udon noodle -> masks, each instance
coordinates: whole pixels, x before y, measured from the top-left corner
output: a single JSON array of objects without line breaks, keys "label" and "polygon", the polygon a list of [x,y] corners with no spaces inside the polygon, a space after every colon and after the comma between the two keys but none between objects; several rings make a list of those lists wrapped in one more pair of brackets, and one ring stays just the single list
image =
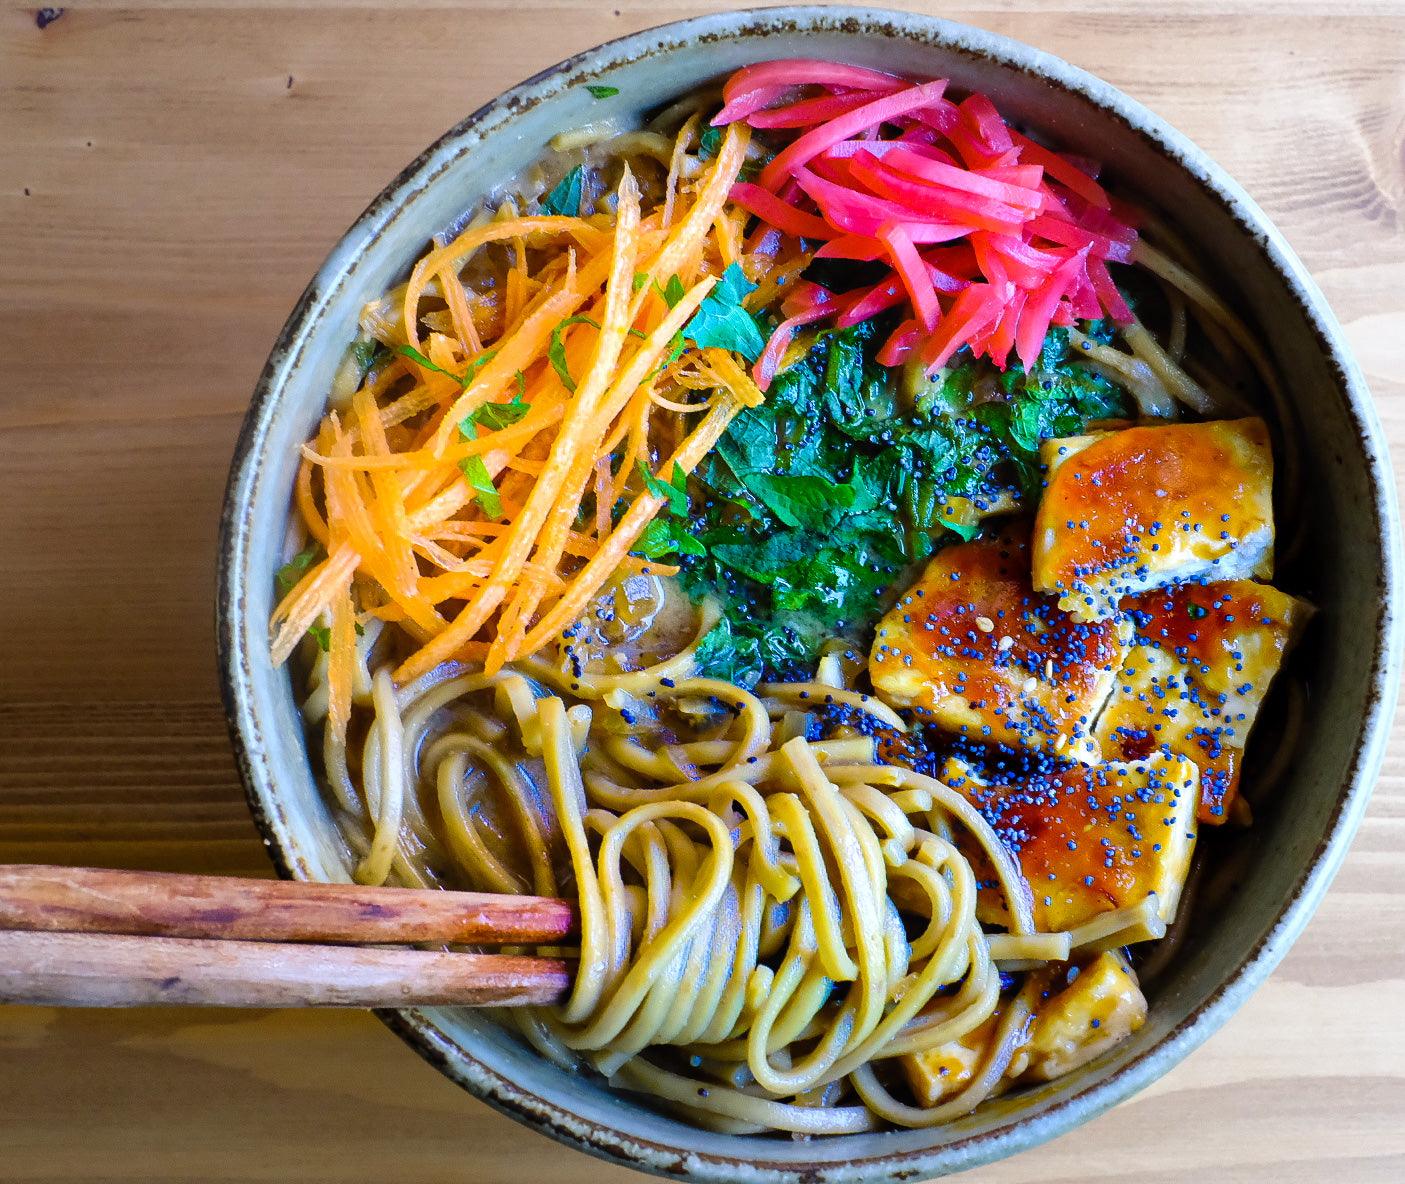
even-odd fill
[{"label": "udon noodle", "polygon": [[[1011,742],[1032,763],[1015,799],[957,775],[966,766],[906,757],[941,732],[974,761],[985,741],[945,722],[943,698],[899,696],[864,659],[876,620],[896,599],[874,602],[866,634],[847,621],[820,644],[808,669],[767,667],[759,680],[714,676],[706,650],[721,621],[752,609],[678,584],[691,550],[649,558],[636,542],[696,469],[771,378],[805,351],[781,348],[749,374],[726,347],[682,348],[682,332],[733,264],[752,277],[751,312],[777,307],[815,255],[812,243],[784,235],[727,199],[765,160],[739,125],[710,145],[702,134],[721,100],[702,92],[637,128],[563,133],[555,157],[433,250],[404,287],[367,306],[360,345],[396,352],[351,353],[298,479],[296,546],[321,547],[320,557],[294,564],[275,622],[274,653],[308,658],[304,716],[320,747],[329,801],[359,882],[560,896],[579,901],[581,928],[573,990],[557,1007],[503,1009],[500,1020],[563,1069],[589,1072],[717,1131],[825,1135],[946,1123],[1022,1081],[1054,1078],[1105,1047],[1084,1030],[1044,1040],[1040,1029],[1068,1018],[1079,968],[1121,975],[1101,1020],[1114,1041],[1138,1027],[1136,974],[1119,949],[1172,935],[1142,969],[1160,973],[1182,940],[1203,846],[1178,913],[1185,866],[1151,891],[1060,922],[1008,803],[1046,807],[1054,778],[1082,769],[1046,721]],[[1111,335],[1070,317],[1070,362],[1128,400],[1129,412],[1110,426],[1246,416],[1263,406],[1278,430],[1288,421],[1263,345],[1197,271],[1191,251],[1148,214],[1125,261],[1145,295]],[[865,96],[845,66],[836,83],[779,111],[822,102],[838,122]],[[996,668],[1026,644],[991,613],[972,617]],[[1277,772],[1266,766],[1216,799],[1241,823]],[[1174,811],[1181,786],[1152,778],[1126,809]],[[581,216],[537,213],[576,175]],[[1120,776],[1144,775],[1154,757],[1125,743]],[[993,507],[966,523],[977,547],[997,529]],[[1287,696],[1285,759],[1303,698],[1295,685]],[[1294,490],[1293,451],[1279,445],[1279,488]],[[1198,762],[1203,807],[1219,750]],[[1149,629],[1154,603],[1108,644]],[[1189,770],[1194,815],[1196,764],[1168,753],[1166,769]],[[1023,690],[1055,669],[1041,651]],[[791,317],[823,322],[827,296]],[[1102,737],[1103,759],[1134,729]],[[960,659],[987,654],[976,631]],[[797,75],[787,94],[829,75]]]}]

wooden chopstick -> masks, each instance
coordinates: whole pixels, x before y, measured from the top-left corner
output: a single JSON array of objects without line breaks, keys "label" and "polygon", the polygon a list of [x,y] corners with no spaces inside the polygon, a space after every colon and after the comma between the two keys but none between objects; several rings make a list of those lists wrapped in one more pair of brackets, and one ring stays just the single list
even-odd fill
[{"label": "wooden chopstick", "polygon": [[244,1008],[426,1006],[430,1005],[509,1006],[553,1002],[567,990],[571,980],[567,964],[558,960],[495,954],[486,955],[432,951],[79,933],[0,931],[0,1002],[53,1006],[114,1007],[176,1004]]},{"label": "wooden chopstick", "polygon": [[552,898],[397,888],[368,888],[359,885],[277,881],[120,870],[0,864],[0,929],[111,933],[232,940],[306,941],[362,943],[550,944],[574,933],[577,923],[574,903]]},{"label": "wooden chopstick", "polygon": [[497,1006],[550,1002],[570,987],[570,969],[561,960],[411,949],[365,948],[378,943],[552,944],[575,933],[578,913],[571,902],[549,898],[23,865],[0,866],[0,1002],[85,1006],[124,1006],[173,1003],[239,1007],[466,1005]]}]

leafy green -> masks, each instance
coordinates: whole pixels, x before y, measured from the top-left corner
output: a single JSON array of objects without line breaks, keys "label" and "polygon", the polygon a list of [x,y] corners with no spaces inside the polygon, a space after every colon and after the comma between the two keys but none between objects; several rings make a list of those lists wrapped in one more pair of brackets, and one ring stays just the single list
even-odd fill
[{"label": "leafy green", "polygon": [[775,376],[763,406],[742,410],[695,473],[696,540],[702,553],[680,552],[683,585],[695,599],[714,595],[733,607],[726,625],[710,634],[699,662],[706,673],[753,682],[763,675],[811,671],[822,642],[839,634],[866,644],[868,632],[917,565],[947,540],[974,536],[980,511],[1038,490],[1038,441],[1081,431],[1088,421],[1126,412],[1116,389],[1088,371],[1068,364],[1066,333],[1052,338],[1034,371],[998,373],[988,361],[962,361],[919,392],[914,406],[903,401],[899,372],[878,365],[872,356],[892,325],[872,320],[845,330],[822,333],[805,357]]},{"label": "leafy green", "polygon": [[569,391],[573,392],[577,389],[577,385],[568,368],[566,353],[563,337],[564,331],[575,324],[588,324],[598,329],[599,325],[592,317],[577,315],[565,319],[552,330],[548,350],[548,358],[564,387]]},{"label": "leafy green", "polygon": [[469,387],[479,371],[496,357],[496,349],[483,352],[470,361],[463,375],[456,374],[434,363],[419,351],[408,345],[398,346],[398,353],[411,359],[426,369],[448,376],[465,388]]},{"label": "leafy green", "polygon": [[475,491],[476,496],[486,515],[494,519],[502,517],[503,508],[499,494],[481,456],[474,455],[458,461],[459,466],[470,487]]},{"label": "leafy green", "polygon": [[685,555],[700,556],[706,554],[704,547],[684,529],[684,524],[677,518],[666,516],[652,519],[639,538],[636,549],[648,559],[660,559],[669,555]]},{"label": "leafy green", "polygon": [[[569,371],[563,337],[565,330],[575,324],[587,324],[599,330],[601,326],[594,318],[584,315],[576,315],[565,319],[553,328],[548,349],[548,358],[553,368],[567,390],[574,392],[577,384]],[[626,330],[630,336],[641,338],[648,337],[643,331],[635,328]],[[525,377],[520,370],[517,374],[519,386],[525,392]]]},{"label": "leafy green", "polygon": [[460,432],[466,439],[473,439],[477,437],[476,427],[481,426],[490,430],[499,430],[518,422],[530,411],[530,405],[523,401],[520,389],[508,403],[485,403],[460,422],[459,427]]},{"label": "leafy green", "polygon": [[672,309],[680,302],[685,294],[685,287],[679,275],[672,274],[666,284],[660,291],[668,307]]},{"label": "leafy green", "polygon": [[747,279],[739,264],[734,262],[727,267],[685,327],[683,335],[701,348],[718,347],[738,353],[753,362],[764,350],[765,340],[754,318],[743,306],[743,299],[757,287]]},{"label": "leafy green", "polygon": [[705,160],[713,158],[719,153],[724,130],[720,127],[708,126],[701,135],[699,145],[699,157]]},{"label": "leafy green", "polygon": [[275,584],[280,597],[287,596],[307,572],[321,559],[323,552],[320,544],[312,543],[279,568],[275,576]]},{"label": "leafy green", "polygon": [[621,92],[618,87],[606,85],[599,85],[589,84],[586,88],[593,97],[598,100],[603,100],[617,95]]},{"label": "leafy green", "polygon": [[308,634],[313,637],[322,651],[330,652],[330,627],[313,623],[307,630]]},{"label": "leafy green", "polygon": [[660,481],[641,460],[637,462],[637,470],[647,490],[652,494],[666,500],[667,513],[652,520],[641,535],[635,550],[650,559],[659,559],[667,555],[702,556],[706,554],[704,547],[685,528],[688,511],[687,476],[680,466],[675,462],[669,482]]},{"label": "leafy green", "polygon": [[668,482],[661,481],[651,472],[642,460],[637,462],[638,471],[649,493],[666,500],[669,513],[676,516],[683,516],[687,514],[688,498],[685,474],[680,465],[675,462],[672,474]]},{"label": "leafy green", "polygon": [[357,386],[363,383],[367,375],[384,352],[383,347],[375,340],[366,339],[355,342],[351,350],[353,359],[358,367]]},{"label": "leafy green", "polygon": [[583,191],[584,168],[578,164],[566,174],[541,201],[541,209],[544,214],[578,217],[580,213]]}]

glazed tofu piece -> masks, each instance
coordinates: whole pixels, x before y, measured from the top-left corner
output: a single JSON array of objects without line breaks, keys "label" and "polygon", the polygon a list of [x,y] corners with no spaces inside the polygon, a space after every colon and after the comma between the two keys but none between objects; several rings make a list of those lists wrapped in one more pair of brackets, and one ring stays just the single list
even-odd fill
[{"label": "glazed tofu piece", "polygon": [[[1129,909],[1155,897],[1154,914],[1168,924],[1174,917],[1195,845],[1199,774],[1192,760],[1156,753],[1144,760],[1065,766],[1028,775],[1015,785],[985,785],[968,766],[949,761],[944,780],[977,807],[1016,861],[1031,893],[1035,927],[1042,932],[1073,930],[1115,910]],[[994,884],[994,873],[979,852],[966,851],[981,881],[976,912],[983,924],[1007,926],[1010,919],[1003,894]]]},{"label": "glazed tofu piece", "polygon": [[1135,760],[1157,753],[1173,753],[1192,759],[1200,769],[1200,821],[1221,824],[1233,810],[1243,751],[1265,695],[1312,611],[1310,605],[1272,587],[1245,580],[1203,585],[1189,584],[1139,596],[1122,605],[1134,626],[1134,642],[1095,730],[1104,754],[1116,759]]},{"label": "glazed tofu piece", "polygon": [[1271,500],[1272,462],[1268,432],[1263,420],[1251,419],[1136,427],[1044,442],[1040,453],[1048,475],[1033,534],[1033,587],[1058,596],[1061,607],[1082,622],[1112,617],[1121,599],[1190,579],[1227,580],[1272,576],[1274,529]]},{"label": "glazed tofu piece", "polygon": [[[1006,1076],[1029,1081],[1049,1081],[1094,1059],[1142,1027],[1148,1006],[1130,964],[1120,951],[1108,951],[1069,965],[1055,975],[1025,1032],[1024,1043],[1013,1056]],[[982,1065],[1001,1013],[998,1008],[992,1017],[961,1038],[900,1057],[901,1067],[918,1104],[930,1109],[965,1089]]]},{"label": "glazed tofu piece", "polygon": [[1030,555],[1026,531],[1014,527],[998,538],[953,545],[936,554],[919,580],[879,624],[868,668],[876,692],[891,705],[915,709],[920,716],[946,730],[985,744],[1019,747],[1084,761],[1098,759],[1091,737],[1093,723],[1110,691],[1113,674],[1123,666],[1128,631],[1122,622],[1074,622],[1051,597],[1035,593],[1029,581]]},{"label": "glazed tofu piece", "polygon": [[1061,985],[1038,1007],[1023,1054],[1025,1067],[1021,1075],[1023,1080],[1051,1081],[1094,1059],[1144,1026],[1148,1005],[1126,956],[1116,950],[1098,954],[1089,962],[1068,968]]},{"label": "glazed tofu piece", "polygon": [[926,1108],[934,1107],[960,1092],[967,1086],[980,1068],[1001,1015],[998,1008],[990,1018],[960,1038],[916,1052],[905,1054],[899,1058],[905,1076],[918,1104]]}]

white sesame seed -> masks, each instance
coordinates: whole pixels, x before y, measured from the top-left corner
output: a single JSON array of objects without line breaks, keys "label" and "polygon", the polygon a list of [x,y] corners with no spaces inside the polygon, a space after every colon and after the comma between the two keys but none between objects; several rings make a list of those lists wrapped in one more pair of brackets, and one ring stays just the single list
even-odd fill
[{"label": "white sesame seed", "polygon": [[989,617],[981,616],[976,619],[976,626],[983,632],[988,633],[993,632],[995,626],[993,621]]},{"label": "white sesame seed", "polygon": [[1009,635],[1003,635],[999,641],[998,648],[1001,651],[1007,651],[1013,647],[1014,639]]},{"label": "white sesame seed", "polygon": [[1045,678],[1052,682],[1054,671],[1052,659],[1046,659],[1044,670]]},{"label": "white sesame seed", "polygon": [[1024,681],[1021,688],[1023,692],[1027,694],[1033,692],[1037,685],[1037,680],[1031,676]]}]

